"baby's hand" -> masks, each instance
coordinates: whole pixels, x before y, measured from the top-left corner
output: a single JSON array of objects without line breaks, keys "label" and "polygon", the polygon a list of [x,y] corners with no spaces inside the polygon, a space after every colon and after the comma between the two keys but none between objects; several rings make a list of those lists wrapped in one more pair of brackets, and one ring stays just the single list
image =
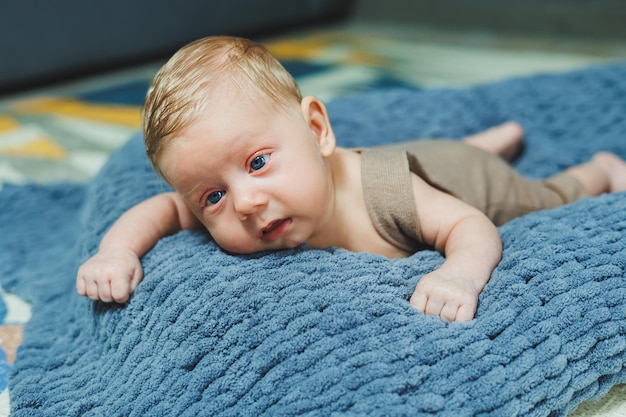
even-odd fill
[{"label": "baby's hand", "polygon": [[124,248],[101,250],[83,264],[78,270],[76,287],[79,294],[95,300],[100,300],[104,302],[112,302],[125,303],[137,286],[143,277],[143,272],[139,258],[133,251]]},{"label": "baby's hand", "polygon": [[438,315],[445,320],[450,321],[468,321],[473,319],[477,307],[478,297],[480,290],[475,289],[471,280],[461,277],[448,274],[440,270],[436,270],[422,277],[415,290],[410,301],[412,305],[425,314]]}]

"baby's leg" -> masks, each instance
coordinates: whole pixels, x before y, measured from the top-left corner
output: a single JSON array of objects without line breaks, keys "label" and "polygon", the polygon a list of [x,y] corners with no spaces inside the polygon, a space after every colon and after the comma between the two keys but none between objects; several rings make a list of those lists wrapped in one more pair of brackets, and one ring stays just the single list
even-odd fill
[{"label": "baby's leg", "polygon": [[598,152],[590,161],[586,163],[569,168],[566,172],[579,180],[591,195],[597,195],[607,192],[617,192],[626,190],[626,162],[614,154],[607,152]]},{"label": "baby's leg", "polygon": [[463,139],[466,143],[498,155],[507,161],[511,161],[517,157],[522,149],[524,132],[522,127],[518,122],[510,121],[467,137]]}]

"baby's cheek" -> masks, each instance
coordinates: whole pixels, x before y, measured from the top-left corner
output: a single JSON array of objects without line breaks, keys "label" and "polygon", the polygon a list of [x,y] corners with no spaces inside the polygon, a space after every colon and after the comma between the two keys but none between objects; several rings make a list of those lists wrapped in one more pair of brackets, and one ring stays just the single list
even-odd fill
[{"label": "baby's cheek", "polygon": [[232,229],[224,228],[217,228],[207,229],[215,242],[215,243],[227,252],[235,254],[247,254],[255,252],[257,250],[251,247],[252,245],[249,238],[246,236],[238,233]]}]

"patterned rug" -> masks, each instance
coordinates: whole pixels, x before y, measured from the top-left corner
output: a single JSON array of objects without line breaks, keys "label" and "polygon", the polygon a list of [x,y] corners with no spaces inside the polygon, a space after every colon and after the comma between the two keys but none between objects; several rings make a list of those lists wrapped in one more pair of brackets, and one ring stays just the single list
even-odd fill
[{"label": "patterned rug", "polygon": [[[526,49],[501,42],[480,42],[475,39],[460,39],[441,33],[392,30],[388,28],[358,27],[327,29],[263,40],[268,47],[297,79],[304,94],[313,94],[327,101],[361,91],[400,85],[419,88],[468,86],[538,72],[561,72],[607,61],[614,57],[558,51],[546,49]],[[161,62],[143,67],[57,88],[0,101],[0,184],[48,183],[61,181],[84,182],[93,177],[115,149],[119,148],[139,129],[140,106],[151,79]],[[9,405],[7,376],[19,345],[24,325],[30,318],[29,303],[2,290],[0,298],[0,415],[7,415]],[[573,416],[626,416],[626,389],[621,386],[613,389],[603,401],[597,404],[583,404]]]}]

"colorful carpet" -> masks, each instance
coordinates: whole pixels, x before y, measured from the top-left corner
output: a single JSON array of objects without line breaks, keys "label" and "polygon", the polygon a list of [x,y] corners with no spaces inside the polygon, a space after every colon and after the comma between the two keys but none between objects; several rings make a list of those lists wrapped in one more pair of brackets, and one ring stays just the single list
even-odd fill
[{"label": "colorful carpet", "polygon": [[[512,51],[510,45],[497,44],[459,43],[447,37],[421,33],[408,35],[392,31],[352,29],[319,31],[267,40],[266,44],[296,78],[305,94],[313,94],[326,101],[365,90],[397,86],[419,88],[467,86],[530,73],[566,71],[606,61],[607,57],[549,51]],[[64,181],[85,182],[96,174],[112,152],[126,142],[139,129],[141,102],[152,77],[160,64],[156,64],[101,80],[75,84],[54,90],[3,100],[0,104],[0,184],[49,183]],[[6,292],[0,292],[0,415],[8,414],[7,376],[21,339],[24,324],[31,318],[28,302]],[[603,407],[626,413],[622,400]],[[626,390],[618,387],[618,396],[626,394]],[[588,415],[614,415],[610,414],[583,414]]]}]

